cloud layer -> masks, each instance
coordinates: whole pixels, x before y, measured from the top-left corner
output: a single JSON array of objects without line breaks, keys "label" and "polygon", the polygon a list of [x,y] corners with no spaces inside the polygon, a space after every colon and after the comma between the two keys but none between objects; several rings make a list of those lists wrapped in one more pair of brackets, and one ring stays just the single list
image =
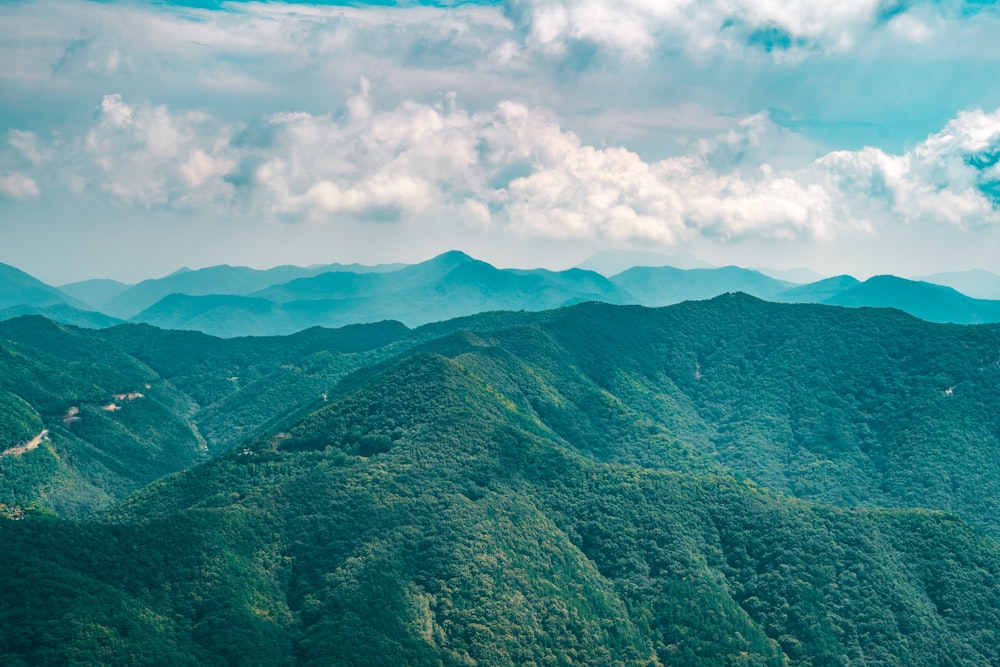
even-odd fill
[{"label": "cloud layer", "polygon": [[960,113],[941,130],[899,155],[869,147],[858,151],[835,151],[796,165],[775,167],[768,158],[768,150],[795,142],[797,136],[774,125],[765,113],[747,117],[732,131],[692,145],[686,154],[649,162],[624,147],[595,147],[560,127],[554,113],[503,100],[489,111],[470,113],[451,95],[432,105],[407,100],[390,109],[378,109],[368,82],[364,81],[337,113],[281,112],[237,128],[201,111],[178,110],[108,94],[101,100],[95,122],[82,136],[45,144],[29,132],[12,131],[8,138],[8,163],[19,157],[24,171],[2,177],[0,191],[18,199],[40,197],[39,182],[57,188],[72,187],[134,208],[214,209],[218,215],[258,215],[290,223],[336,224],[345,220],[387,225],[402,220],[419,221],[431,231],[437,219],[459,220],[471,227],[500,227],[524,237],[637,241],[671,247],[697,237],[717,239],[831,239],[845,235],[868,234],[900,222],[944,225],[966,230],[1000,223],[997,202],[1000,195],[1000,112],[968,111]]}]

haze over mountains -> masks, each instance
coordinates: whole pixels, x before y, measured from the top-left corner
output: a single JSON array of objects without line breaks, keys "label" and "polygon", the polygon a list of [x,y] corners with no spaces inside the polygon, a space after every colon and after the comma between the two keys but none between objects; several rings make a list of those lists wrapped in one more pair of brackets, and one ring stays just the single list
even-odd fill
[{"label": "haze over mountains", "polygon": [[[1000,301],[972,298],[948,286],[881,275],[861,283],[849,276],[820,279],[804,285],[781,277],[811,278],[808,270],[777,271],[722,267],[697,267],[699,261],[687,255],[657,255],[653,253],[603,253],[581,264],[605,270],[633,261],[672,262],[686,266],[634,266],[607,276],[581,267],[564,271],[499,269],[454,250],[419,264],[367,266],[337,264],[307,267],[284,266],[266,270],[224,266],[182,271],[131,286],[100,279],[65,285],[59,290],[7,266],[0,299],[0,318],[38,313],[64,323],[100,328],[124,321],[148,323],[164,328],[196,330],[222,337],[289,334],[313,326],[335,327],[353,323],[398,320],[410,327],[490,310],[543,310],[589,301],[659,307],[689,300],[705,299],[729,292],[742,292],[770,301],[825,303],[849,306],[893,307],[929,321],[963,323],[1000,322]],[[993,294],[1000,277],[982,270],[928,278],[965,287],[978,294]]]}]

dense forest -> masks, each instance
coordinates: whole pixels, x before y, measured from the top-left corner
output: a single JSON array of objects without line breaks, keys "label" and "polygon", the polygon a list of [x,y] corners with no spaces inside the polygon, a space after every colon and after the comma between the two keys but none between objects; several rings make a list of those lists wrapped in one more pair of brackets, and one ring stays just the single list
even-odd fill
[{"label": "dense forest", "polygon": [[48,431],[36,448],[0,456],[0,503],[22,513],[0,522],[5,577],[0,578],[0,662],[6,664],[691,665],[1000,665],[1000,326],[934,325],[892,310],[775,304],[736,294],[659,309],[588,304],[540,313],[490,313],[411,329],[392,323],[310,330],[289,337],[221,339],[136,325],[84,331],[31,316],[0,323],[0,395],[4,452]]}]

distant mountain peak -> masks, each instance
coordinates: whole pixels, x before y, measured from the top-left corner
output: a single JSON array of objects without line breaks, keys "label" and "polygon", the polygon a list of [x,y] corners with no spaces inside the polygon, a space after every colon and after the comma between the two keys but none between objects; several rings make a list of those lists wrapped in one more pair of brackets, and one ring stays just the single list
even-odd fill
[{"label": "distant mountain peak", "polygon": [[462,251],[458,250],[449,250],[434,257],[427,261],[427,263],[441,263],[445,262],[454,263],[461,263],[475,261],[479,261]]}]

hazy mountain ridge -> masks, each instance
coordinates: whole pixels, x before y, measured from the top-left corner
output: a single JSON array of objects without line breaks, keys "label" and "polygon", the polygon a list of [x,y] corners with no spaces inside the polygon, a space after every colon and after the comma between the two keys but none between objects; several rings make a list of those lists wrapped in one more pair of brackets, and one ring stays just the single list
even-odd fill
[{"label": "hazy mountain ridge", "polygon": [[92,279],[58,286],[61,291],[82,302],[92,309],[97,310],[105,308],[112,300],[134,285],[108,279]]},{"label": "hazy mountain ridge", "polygon": [[656,307],[738,291],[771,301],[826,303],[851,306],[894,307],[931,321],[968,324],[1000,322],[1000,302],[976,300],[954,292],[929,289],[930,285],[902,279],[887,281],[878,276],[862,283],[848,276],[826,279],[807,285],[797,285],[738,267],[682,270],[671,267],[637,267],[608,278],[579,268],[563,271],[499,269],[461,253],[449,253],[424,263],[375,275],[326,273],[271,287],[253,294],[253,298],[267,299],[270,303],[246,300],[173,297],[136,316],[135,320],[169,328],[191,328],[222,336],[286,334],[308,326],[341,326],[348,323],[395,319],[412,326],[494,310],[542,310],[592,300],[615,304],[633,304]]},{"label": "hazy mountain ridge", "polygon": [[821,303],[857,285],[862,282],[849,275],[843,275],[823,279],[812,283],[790,288],[780,293],[779,300],[783,302],[798,303]]},{"label": "hazy mountain ridge", "polygon": [[11,319],[22,316],[37,315],[65,324],[87,328],[106,328],[120,324],[124,321],[99,312],[91,311],[84,311],[62,303],[47,306],[21,305],[0,309],[0,321]]},{"label": "hazy mountain ridge", "polygon": [[323,273],[340,271],[364,274],[396,269],[396,265],[374,266],[331,264],[306,267],[285,265],[263,270],[237,266],[222,265],[193,270],[187,269],[173,273],[163,278],[146,280],[129,287],[105,304],[108,313],[127,319],[132,317],[169,295],[177,293],[195,296],[218,295],[234,295],[245,296],[271,286]]},{"label": "hazy mountain ridge", "polygon": [[[567,661],[595,664],[891,665],[994,664],[1000,659],[1000,544],[940,508],[956,512],[996,535],[998,530],[1000,327],[934,325],[894,311],[780,304],[734,295],[659,309],[588,304],[540,313],[494,313],[407,331],[397,323],[306,331],[291,337],[227,340],[130,324],[99,331],[71,330],[30,317],[0,326],[10,346],[59,346],[65,358],[97,359],[101,349],[116,349],[205,406],[221,407],[245,392],[282,396],[298,385],[309,402],[278,406],[217,459],[154,483],[85,524],[28,515],[24,521],[0,521],[0,539],[9,552],[0,584],[0,645],[10,660],[150,661],[168,656],[172,663],[345,664],[519,664]],[[268,405],[256,403],[228,405],[239,423]],[[822,504],[762,488],[762,483]],[[866,504],[914,509],[863,509]]]},{"label": "hazy mountain ridge", "polygon": [[769,277],[757,271],[730,266],[716,269],[697,269],[683,270],[670,267],[635,267],[615,276],[611,279],[633,296],[638,305],[654,307],[670,305],[688,300],[703,300],[730,292],[743,292],[759,298],[773,300],[795,284]]},{"label": "hazy mountain ridge", "polygon": [[[595,272],[577,268],[564,271],[500,269],[455,250],[415,265],[279,267],[267,270],[222,266],[176,272],[162,279],[146,281],[123,290],[121,285],[94,281],[66,286],[91,299],[119,292],[105,307],[105,312],[131,314],[131,320],[166,328],[196,330],[220,336],[284,335],[313,326],[333,327],[392,319],[413,326],[495,310],[538,311],[592,300],[615,304],[662,306],[739,291],[771,301],[823,303],[848,306],[893,307],[930,321],[970,324],[1000,322],[1000,301],[973,299],[946,287],[882,275],[861,282],[847,275],[801,284],[780,280],[760,271],[735,267],[681,269],[669,266],[631,268],[607,278]],[[114,324],[118,320],[64,305],[73,299],[36,281],[31,292],[10,292],[41,303],[13,306],[0,317],[37,312],[69,324],[98,327]],[[993,274],[966,272],[964,278]],[[603,259],[623,259],[614,253]]]},{"label": "hazy mountain ridge", "polygon": [[949,287],[924,282],[912,281],[888,275],[874,277],[826,299],[822,302],[835,305],[881,307],[894,307],[929,321],[975,324],[1000,322],[1000,302],[971,298]]},{"label": "hazy mountain ridge", "polygon": [[598,252],[576,265],[576,268],[597,272],[607,277],[612,276],[634,267],[650,267],[669,266],[682,269],[715,268],[712,264],[698,258],[685,251],[680,251],[672,253],[663,253],[652,251],[612,249],[606,249]]},{"label": "hazy mountain ridge", "polygon": [[971,270],[947,272],[912,278],[913,280],[922,281],[950,287],[973,298],[993,300],[1000,300],[1000,275],[995,273],[978,269]]},{"label": "hazy mountain ridge", "polygon": [[0,264],[0,308],[4,309],[23,305],[27,306],[44,307],[62,304],[81,309],[85,308],[84,304],[57,289],[42,282],[30,275],[14,267],[4,264]]}]

